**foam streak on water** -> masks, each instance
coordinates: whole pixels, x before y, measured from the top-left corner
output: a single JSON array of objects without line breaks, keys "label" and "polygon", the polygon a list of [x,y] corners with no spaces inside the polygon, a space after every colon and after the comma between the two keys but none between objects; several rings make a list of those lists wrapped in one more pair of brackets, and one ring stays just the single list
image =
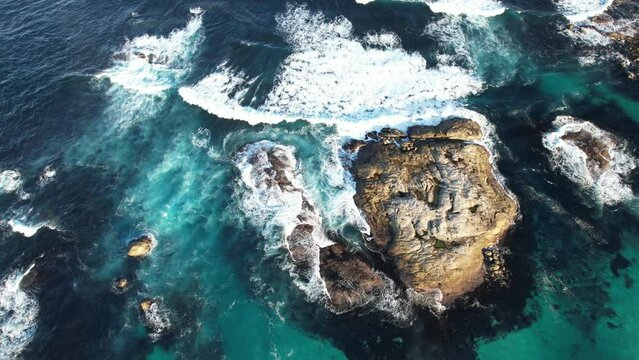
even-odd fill
[{"label": "foam streak on water", "polygon": [[15,270],[3,279],[0,285],[0,358],[5,359],[14,359],[18,357],[31,340],[35,332],[37,326],[38,304],[35,298],[20,288],[20,284],[25,276],[30,272],[34,265],[31,265],[26,271],[22,272]]},{"label": "foam streak on water", "polygon": [[312,12],[305,7],[291,7],[277,17],[278,29],[293,49],[293,54],[284,60],[272,90],[267,96],[263,104],[257,108],[242,106],[246,90],[253,79],[248,79],[239,71],[234,71],[223,64],[217,71],[194,86],[180,88],[180,94],[186,102],[199,106],[217,116],[242,120],[252,123],[274,123],[304,119],[313,123],[335,124],[344,135],[360,136],[367,131],[385,126],[399,127],[403,124],[418,121],[436,123],[443,117],[453,116],[460,111],[458,100],[481,91],[483,83],[468,71],[459,67],[442,65],[430,68],[420,54],[407,52],[400,47],[400,39],[393,33],[372,33],[362,38],[354,36],[351,22],[342,17],[327,19],[321,12]]}]

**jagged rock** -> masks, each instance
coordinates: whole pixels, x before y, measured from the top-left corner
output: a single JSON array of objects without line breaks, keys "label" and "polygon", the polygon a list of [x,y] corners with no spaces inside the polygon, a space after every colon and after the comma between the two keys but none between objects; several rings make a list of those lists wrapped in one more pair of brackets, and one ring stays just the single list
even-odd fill
[{"label": "jagged rock", "polygon": [[483,251],[484,261],[485,266],[487,269],[487,274],[489,279],[503,286],[507,285],[508,275],[505,267],[504,254],[505,251],[500,248],[496,247],[490,247],[482,250]]},{"label": "jagged rock", "polygon": [[587,155],[589,162],[592,162],[591,166],[596,166],[600,169],[607,169],[610,165],[611,160],[610,145],[601,137],[597,137],[590,132],[583,129],[573,132],[568,132],[561,137],[563,140],[570,141],[583,151]]},{"label": "jagged rock", "polygon": [[[485,272],[482,249],[497,245],[515,221],[518,205],[497,180],[494,174],[488,151],[482,146],[460,140],[477,139],[481,132],[479,125],[461,119],[461,124],[449,122],[439,126],[409,129],[416,150],[407,152],[372,141],[361,149],[352,169],[357,184],[356,203],[365,215],[371,227],[372,238],[367,245],[390,259],[405,286],[413,290],[415,299],[423,298],[424,303],[440,300],[445,304],[473,289],[484,280]],[[441,138],[442,134],[449,134],[458,140]]]},{"label": "jagged rock", "polygon": [[471,120],[465,119],[449,119],[443,121],[436,126],[416,126],[409,129],[409,138],[413,140],[441,139],[460,140],[473,141],[482,139],[482,131],[480,125]]},{"label": "jagged rock", "polygon": [[631,199],[634,195],[628,179],[637,165],[637,161],[628,149],[624,140],[613,134],[599,128],[591,122],[585,121],[569,116],[558,116],[553,123],[554,129],[544,135],[542,141],[549,153],[551,164],[568,178],[580,186],[579,196],[588,194],[598,204],[614,204]]},{"label": "jagged rock", "polygon": [[[348,249],[339,243],[344,241],[337,233],[327,233],[323,227],[319,210],[313,206],[300,180],[295,177],[296,161],[291,148],[268,142],[261,142],[247,146],[240,155],[244,162],[252,167],[250,171],[252,177],[251,184],[260,188],[261,194],[265,196],[261,201],[269,204],[274,211],[280,211],[284,208],[290,216],[284,222],[276,224],[283,229],[282,250],[287,252],[283,264],[293,277],[295,283],[307,296],[309,300],[324,302],[329,309],[336,313],[344,313],[370,303],[375,304],[375,300],[382,296],[386,299],[397,299],[399,292],[393,281],[384,274],[376,270],[362,254]],[[282,199],[290,203],[281,203]]]},{"label": "jagged rock", "polygon": [[391,139],[405,138],[406,134],[403,132],[399,130],[390,128],[382,128],[378,133],[379,138],[393,138]]},{"label": "jagged rock", "polygon": [[413,142],[411,141],[405,141],[407,142],[403,142],[400,146],[400,149],[405,152],[407,151],[411,151],[415,150],[415,146]]},{"label": "jagged rock", "polygon": [[354,153],[358,152],[360,148],[366,145],[365,141],[353,139],[344,145],[343,148],[346,152],[353,153]]},{"label": "jagged rock", "polygon": [[337,244],[320,249],[320,271],[330,297],[329,302],[332,309],[337,313],[343,313],[364,305],[371,301],[389,281],[385,275],[373,269],[366,258],[355,252],[351,251],[341,244]]},{"label": "jagged rock", "polygon": [[143,257],[147,255],[151,250],[154,242],[153,238],[149,235],[144,235],[139,238],[130,242],[128,248],[127,255],[131,257]]}]

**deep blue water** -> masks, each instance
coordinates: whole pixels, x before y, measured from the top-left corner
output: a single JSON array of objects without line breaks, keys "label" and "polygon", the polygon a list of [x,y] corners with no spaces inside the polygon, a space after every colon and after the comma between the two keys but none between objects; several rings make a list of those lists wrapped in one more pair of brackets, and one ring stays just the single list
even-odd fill
[{"label": "deep blue water", "polygon": [[[550,1],[504,1],[505,13],[490,18],[433,13],[425,4],[381,1],[363,5],[351,0],[310,1],[306,4],[264,1],[34,1],[27,3],[0,1],[0,170],[20,172],[20,180],[13,190],[0,191],[0,250],[1,306],[0,355],[28,359],[308,359],[406,359],[527,358],[632,359],[638,350],[634,338],[639,326],[636,288],[639,223],[635,199],[611,205],[594,205],[574,183],[552,166],[541,139],[558,114],[585,119],[625,140],[632,155],[639,143],[639,86],[626,78],[609,58],[585,66],[578,61],[585,51],[558,30],[569,23]],[[337,316],[307,299],[281,266],[285,256],[268,246],[277,242],[256,212],[247,210],[236,153],[247,144],[266,139],[293,147],[300,166],[300,177],[323,215],[326,227],[347,237],[355,246],[360,239],[348,207],[350,189],[335,149],[345,130],[363,129],[379,115],[397,115],[413,121],[433,121],[426,113],[435,105],[405,85],[407,79],[440,95],[458,90],[460,94],[443,100],[484,115],[495,130],[496,166],[519,201],[522,214],[506,240],[511,278],[509,287],[483,286],[438,318],[421,308],[409,324],[398,324],[391,315],[369,310]],[[156,337],[139,316],[138,303],[149,296],[159,300],[169,329]],[[126,243],[146,231],[155,234],[158,244],[144,261],[126,258]],[[245,80],[228,88],[218,85],[205,94],[197,85],[213,73],[240,76]],[[415,63],[442,64],[447,54],[459,74],[444,82],[439,72],[421,72]],[[150,66],[129,56],[141,48],[167,54],[167,66]],[[394,33],[400,41],[392,46],[364,44],[367,34]],[[352,26],[342,38],[323,29],[341,15]],[[290,10],[301,9],[310,17],[325,14],[314,26],[306,28]],[[122,294],[113,291],[113,280],[122,275],[130,279],[132,287]],[[286,80],[295,91],[288,102],[275,95]],[[198,98],[185,101],[182,88],[195,85]],[[323,74],[340,68],[334,85],[325,85]],[[630,174],[627,185],[637,193],[636,173]],[[453,36],[436,37],[445,24]],[[466,90],[472,80],[482,83],[477,91]],[[309,56],[289,67],[292,56]],[[24,234],[15,222],[37,232]],[[324,119],[348,121],[333,124]]]}]

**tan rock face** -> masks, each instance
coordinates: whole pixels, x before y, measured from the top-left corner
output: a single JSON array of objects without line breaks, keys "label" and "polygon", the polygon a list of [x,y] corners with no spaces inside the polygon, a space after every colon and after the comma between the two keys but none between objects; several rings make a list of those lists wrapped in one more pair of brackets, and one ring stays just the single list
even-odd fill
[{"label": "tan rock face", "polygon": [[153,240],[150,236],[146,236],[146,235],[130,242],[128,248],[127,255],[131,257],[141,257],[146,256],[152,249]]},{"label": "tan rock face", "polygon": [[[422,127],[409,130],[409,139],[399,141],[412,141],[414,150],[402,151],[400,147],[373,141],[361,149],[352,169],[357,185],[356,203],[364,213],[372,229],[372,240],[367,245],[389,257],[396,268],[405,286],[412,289],[418,294],[431,294],[438,288],[443,295],[444,304],[473,289],[482,282],[485,276],[484,260],[482,249],[497,245],[514,222],[517,214],[517,203],[507,193],[494,176],[488,152],[483,146],[462,141],[481,138],[481,129],[474,122],[463,120],[455,123],[446,122],[437,127]],[[444,137],[451,136],[454,140]]]},{"label": "tan rock face", "polygon": [[154,301],[150,299],[144,299],[144,300],[140,302],[140,309],[145,312],[149,310],[154,303]]}]

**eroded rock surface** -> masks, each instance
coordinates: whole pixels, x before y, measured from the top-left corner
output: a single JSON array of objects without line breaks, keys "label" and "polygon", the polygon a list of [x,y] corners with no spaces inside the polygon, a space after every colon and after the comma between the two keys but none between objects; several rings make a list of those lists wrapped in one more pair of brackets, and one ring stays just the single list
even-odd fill
[{"label": "eroded rock surface", "polygon": [[[467,141],[481,139],[481,130],[475,122],[464,120],[456,120],[443,123],[436,127],[417,127],[410,129],[408,138],[392,137],[398,146],[394,146],[384,141],[384,134],[379,134],[382,141],[369,143],[361,148],[352,169],[357,186],[356,202],[365,215],[372,231],[369,247],[389,258],[397,270],[405,286],[414,292],[415,298],[422,296],[433,297],[447,303],[472,290],[484,280],[486,274],[482,249],[497,246],[516,219],[518,207],[516,202],[495,178],[490,160],[490,155],[485,147]],[[404,151],[404,143],[411,143],[411,151]]]}]

